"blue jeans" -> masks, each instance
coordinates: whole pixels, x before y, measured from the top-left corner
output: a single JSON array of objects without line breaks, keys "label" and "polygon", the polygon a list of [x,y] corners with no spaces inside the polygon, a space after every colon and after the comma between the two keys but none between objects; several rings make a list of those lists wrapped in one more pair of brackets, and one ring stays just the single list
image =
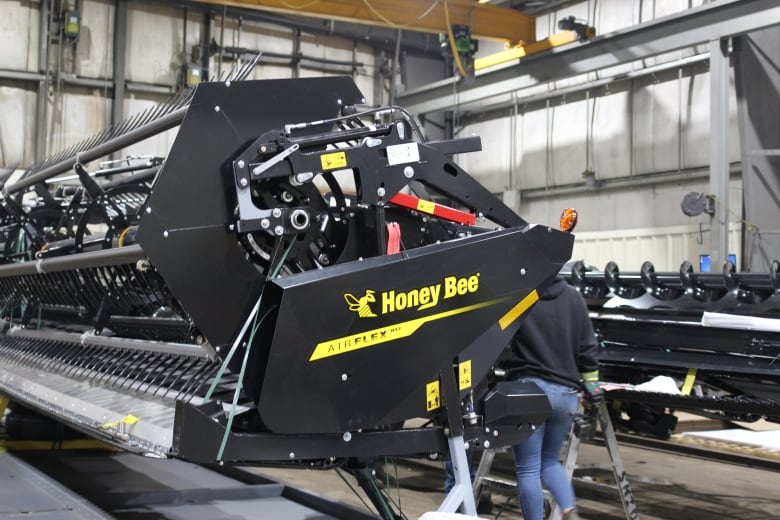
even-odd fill
[{"label": "blue jeans", "polygon": [[569,432],[579,404],[578,390],[536,377],[523,377],[522,379],[536,383],[547,396],[552,407],[552,414],[544,423],[538,426],[527,441],[512,447],[515,461],[519,497],[524,520],[543,520],[544,502],[542,484],[548,489],[563,511],[575,507],[575,498],[572,485],[559,459],[561,447]]}]

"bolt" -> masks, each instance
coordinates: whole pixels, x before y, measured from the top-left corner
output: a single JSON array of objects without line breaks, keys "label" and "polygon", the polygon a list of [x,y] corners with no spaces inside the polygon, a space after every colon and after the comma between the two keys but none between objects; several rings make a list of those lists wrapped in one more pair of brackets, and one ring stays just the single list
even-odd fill
[{"label": "bolt", "polygon": [[345,382],[348,380],[348,375],[345,373],[344,372],[341,376],[341,380]]},{"label": "bolt", "polygon": [[377,190],[377,195],[380,197],[384,197],[386,193],[386,191],[384,187],[379,187]]},{"label": "bolt", "polygon": [[292,459],[296,458],[295,457],[295,453],[294,452],[290,452],[289,454],[289,458]]},{"label": "bolt", "polygon": [[464,446],[467,451],[470,447],[470,445],[468,441],[466,441],[465,443],[464,441]]},{"label": "bolt", "polygon": [[498,437],[499,433],[498,430],[494,430],[493,432],[493,436],[496,437]]},{"label": "bolt", "polygon": [[413,167],[409,166],[406,166],[403,171],[404,176],[407,178],[411,178],[413,177],[415,172],[414,171]]},{"label": "bolt", "polygon": [[239,183],[241,187],[246,188],[248,185],[248,181],[245,177],[241,177],[243,178],[240,178]]},{"label": "bolt", "polygon": [[525,268],[521,268],[520,270],[520,274],[523,275],[525,275],[527,271],[526,270]]},{"label": "bolt", "polygon": [[220,112],[221,108],[220,110],[220,106],[215,106],[214,109],[215,112]]},{"label": "bolt", "polygon": [[280,236],[284,233],[284,229],[281,225],[274,227],[274,231],[275,235]]},{"label": "bolt", "polygon": [[238,167],[240,168],[244,168],[246,163],[242,160],[239,160],[237,164]]},{"label": "bolt", "polygon": [[318,261],[321,265],[325,265],[325,266],[329,265],[330,261],[328,256],[324,254],[320,254],[318,257]]},{"label": "bolt", "polygon": [[483,443],[483,447],[486,449],[488,449],[490,446],[490,442],[487,440],[486,439]]},{"label": "bolt", "polygon": [[149,214],[153,211],[152,210],[151,207],[147,207],[146,209],[146,213]]},{"label": "bolt", "polygon": [[263,219],[262,219],[260,223],[262,228],[264,229],[268,229],[270,225],[270,223],[269,219],[265,218]]},{"label": "bolt", "polygon": [[345,443],[346,442],[350,442],[352,438],[352,436],[350,432],[345,432],[342,437]]},{"label": "bolt", "polygon": [[339,100],[338,98],[337,102],[340,106],[342,104],[342,100],[340,98]]},{"label": "bolt", "polygon": [[228,80],[225,83],[226,88],[231,86],[231,82],[232,81]]},{"label": "bolt", "polygon": [[281,216],[282,212],[280,208],[274,208],[272,211],[272,213],[273,217],[278,218]]},{"label": "bolt", "polygon": [[166,229],[163,233],[163,236],[167,238],[169,235],[169,233]]},{"label": "bolt", "polygon": [[235,225],[234,224],[230,224],[229,226],[229,230],[232,231],[235,229]]}]

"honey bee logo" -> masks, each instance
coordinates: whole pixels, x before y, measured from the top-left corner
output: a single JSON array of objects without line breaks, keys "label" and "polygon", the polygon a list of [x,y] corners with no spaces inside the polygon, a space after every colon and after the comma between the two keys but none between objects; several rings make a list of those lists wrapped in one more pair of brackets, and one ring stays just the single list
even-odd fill
[{"label": "honey bee logo", "polygon": [[376,301],[373,290],[367,289],[364,296],[358,298],[350,293],[345,293],[344,298],[350,310],[358,313],[359,317],[363,318],[368,317],[378,317],[371,309],[369,304]]}]

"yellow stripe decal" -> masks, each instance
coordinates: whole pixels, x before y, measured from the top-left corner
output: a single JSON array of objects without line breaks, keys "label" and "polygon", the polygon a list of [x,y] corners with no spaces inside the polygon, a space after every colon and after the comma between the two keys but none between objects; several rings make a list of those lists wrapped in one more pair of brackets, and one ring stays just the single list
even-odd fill
[{"label": "yellow stripe decal", "polygon": [[697,373],[697,368],[689,368],[681,390],[681,395],[686,396],[690,395],[694,385],[696,379]]},{"label": "yellow stripe decal", "polygon": [[517,304],[498,321],[502,331],[504,330],[516,320],[534,304],[538,301],[539,297],[536,290],[533,290]]},{"label": "yellow stripe decal", "polygon": [[414,334],[420,327],[426,323],[469,312],[506,301],[509,298],[501,298],[495,300],[455,309],[391,325],[325,341],[317,344],[309,360],[314,361],[337,355],[348,353],[357,350],[408,337]]}]

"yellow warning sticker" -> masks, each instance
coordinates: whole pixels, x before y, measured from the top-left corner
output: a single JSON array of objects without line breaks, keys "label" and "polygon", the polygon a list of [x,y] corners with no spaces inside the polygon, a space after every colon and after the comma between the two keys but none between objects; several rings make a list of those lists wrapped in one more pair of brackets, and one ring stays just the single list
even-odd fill
[{"label": "yellow warning sticker", "polygon": [[439,380],[428,383],[426,386],[426,391],[427,411],[431,411],[440,408],[441,404],[440,393],[440,385]]},{"label": "yellow warning sticker", "polygon": [[436,204],[432,202],[420,199],[417,204],[417,209],[422,212],[429,214],[434,214],[435,210]]},{"label": "yellow warning sticker", "polygon": [[344,152],[335,152],[321,155],[321,165],[323,171],[341,168],[345,168],[347,165],[346,156]]},{"label": "yellow warning sticker", "polygon": [[460,362],[458,367],[459,381],[459,390],[464,390],[472,386],[472,361],[467,359],[466,361]]}]

